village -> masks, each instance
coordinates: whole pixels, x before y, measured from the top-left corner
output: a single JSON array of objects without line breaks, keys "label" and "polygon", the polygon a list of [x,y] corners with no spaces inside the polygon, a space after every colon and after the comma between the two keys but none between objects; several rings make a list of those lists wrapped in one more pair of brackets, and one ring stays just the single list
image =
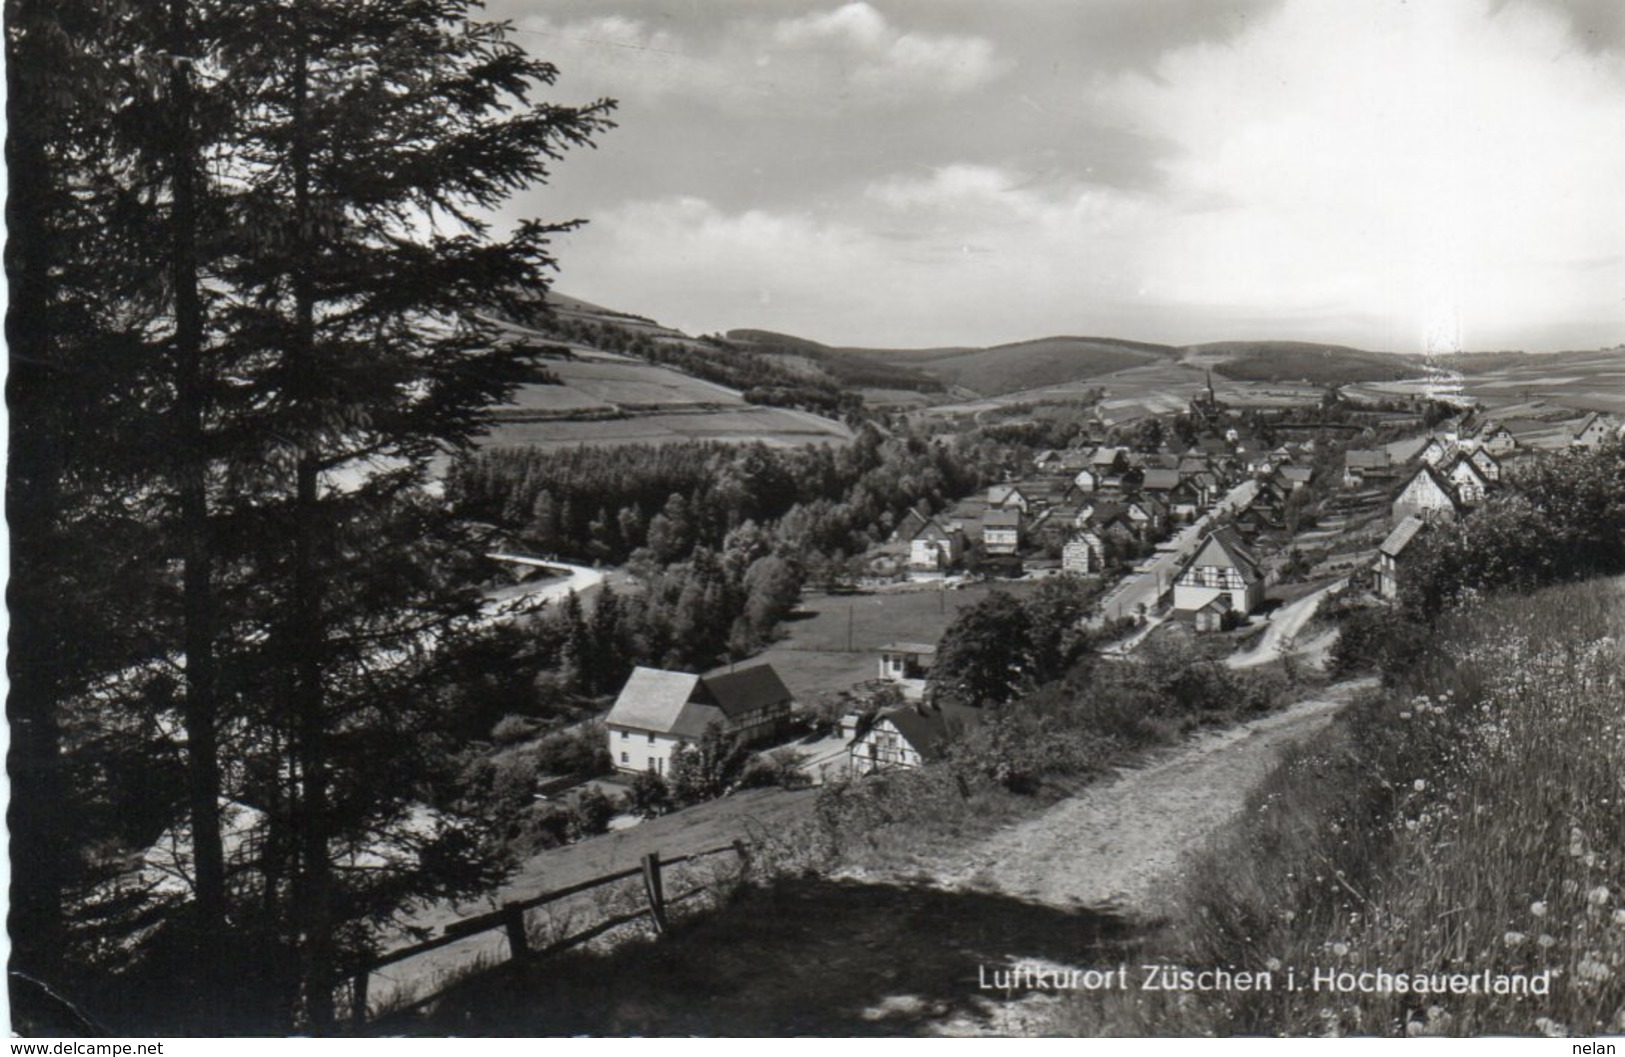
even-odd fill
[{"label": "village", "polygon": [[[1156,633],[1230,638],[1237,654],[1252,650],[1254,663],[1276,659],[1256,649],[1259,633],[1286,613],[1300,625],[1320,599],[1336,592],[1361,604],[1391,604],[1401,596],[1412,547],[1433,525],[1462,518],[1499,488],[1507,468],[1535,452],[1596,447],[1621,430],[1609,416],[1593,413],[1562,421],[1506,421],[1463,408],[1426,432],[1360,448],[1324,436],[1270,444],[1235,427],[1239,419],[1216,398],[1210,381],[1189,407],[1203,432],[1186,446],[1169,429],[1156,450],[1147,451],[1085,433],[1073,447],[1037,451],[1027,472],[936,512],[912,508],[872,560],[866,590],[876,594],[962,589],[977,583],[1030,584],[1051,577],[1075,577],[1093,587],[1097,603],[1088,624],[1109,630],[1100,652],[1120,658]],[[952,738],[979,720],[980,711],[935,690],[930,677],[938,646],[903,624],[887,642],[846,645],[869,653],[874,675],[849,687],[789,685],[768,659],[704,675],[639,667],[602,720],[618,782],[644,771],[665,778],[677,756],[712,727],[761,752],[790,745],[808,783],[916,767],[941,757]],[[808,741],[802,709],[824,690],[854,705],[824,737]]]}]

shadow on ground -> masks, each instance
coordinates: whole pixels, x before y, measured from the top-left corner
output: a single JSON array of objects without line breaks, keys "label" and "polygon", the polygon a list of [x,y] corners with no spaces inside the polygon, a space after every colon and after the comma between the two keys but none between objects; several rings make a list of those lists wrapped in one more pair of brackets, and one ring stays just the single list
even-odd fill
[{"label": "shadow on ground", "polygon": [[662,941],[637,940],[600,955],[574,953],[524,967],[506,966],[451,990],[433,1011],[410,1025],[395,1023],[392,1030],[436,1035],[912,1035],[933,1033],[952,1021],[962,1028],[984,1027],[1005,993],[981,990],[978,972],[1032,959],[1080,968],[1116,966],[1131,926],[1110,914],[1086,910],[1068,911],[995,894],[802,877],[746,890],[731,905],[677,925]]}]

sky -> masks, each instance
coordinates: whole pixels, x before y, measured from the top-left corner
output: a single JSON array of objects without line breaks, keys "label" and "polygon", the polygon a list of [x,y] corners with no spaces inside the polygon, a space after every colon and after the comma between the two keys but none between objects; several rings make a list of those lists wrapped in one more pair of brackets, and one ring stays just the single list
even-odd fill
[{"label": "sky", "polygon": [[557,163],[547,184],[517,195],[506,214],[589,222],[557,240],[559,291],[698,333],[762,327],[838,345],[905,347],[985,345],[1066,333],[1178,343],[1266,338],[1321,341],[1397,351],[1601,348],[1625,343],[1625,5],[1613,0],[683,0],[488,0],[487,16],[512,21],[513,39],[560,70],[549,102],[617,99],[616,128]]}]

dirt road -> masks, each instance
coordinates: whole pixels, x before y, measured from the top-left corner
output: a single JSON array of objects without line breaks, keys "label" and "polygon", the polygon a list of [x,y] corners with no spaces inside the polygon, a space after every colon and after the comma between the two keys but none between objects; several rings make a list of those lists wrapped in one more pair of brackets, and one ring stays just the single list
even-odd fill
[{"label": "dirt road", "polygon": [[629,943],[603,956],[565,957],[532,975],[516,976],[447,1002],[434,1028],[499,1034],[776,1035],[1026,1035],[1045,1032],[1057,996],[989,990],[985,974],[1019,964],[1079,968],[1117,965],[1144,920],[1159,912],[1157,886],[1177,873],[1183,854],[1237,812],[1282,745],[1313,736],[1366,681],[1340,684],[1279,713],[1181,745],[967,848],[944,848],[938,863],[917,864],[906,876],[852,871],[835,877],[785,877],[687,925],[671,943]]},{"label": "dirt road", "polygon": [[1150,916],[1158,910],[1151,897],[1156,885],[1173,877],[1183,853],[1240,810],[1248,793],[1272,764],[1280,745],[1318,732],[1355,691],[1371,683],[1361,680],[1336,685],[1327,693],[1251,723],[1203,737],[1145,767],[1127,771],[1114,781],[1094,786],[1026,822],[995,834],[944,877],[948,885],[994,891],[1061,908],[1089,907],[1132,918]]}]

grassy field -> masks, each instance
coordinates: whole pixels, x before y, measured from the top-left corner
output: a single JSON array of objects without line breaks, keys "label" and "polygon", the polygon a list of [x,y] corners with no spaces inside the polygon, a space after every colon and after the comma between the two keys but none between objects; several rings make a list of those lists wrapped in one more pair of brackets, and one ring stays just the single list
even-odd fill
[{"label": "grassy field", "polygon": [[[978,603],[996,587],[979,583],[956,591],[931,587],[909,590],[886,590],[860,594],[809,595],[785,626],[786,637],[759,656],[772,664],[799,701],[807,702],[826,692],[842,690],[878,676],[878,646],[897,641],[935,644],[960,609]],[[1019,597],[1036,589],[1032,582],[1010,582],[999,587]]]},{"label": "grassy field", "polygon": [[[1494,597],[1443,623],[1422,663],[1389,674],[1395,686],[1352,706],[1321,741],[1288,755],[1251,798],[1239,822],[1190,864],[1166,931],[1147,941],[1131,960],[1270,971],[1281,981],[1273,992],[1196,995],[1118,993],[1077,998],[1049,1027],[1055,1032],[1114,1035],[1595,1035],[1625,1032],[1625,831],[1619,806],[1625,750],[1625,581],[1609,580],[1549,589],[1527,597]],[[1345,989],[1330,979],[1388,972],[1388,986],[1372,975],[1370,990]],[[1288,971],[1300,982],[1296,991],[1283,986]]]}]

